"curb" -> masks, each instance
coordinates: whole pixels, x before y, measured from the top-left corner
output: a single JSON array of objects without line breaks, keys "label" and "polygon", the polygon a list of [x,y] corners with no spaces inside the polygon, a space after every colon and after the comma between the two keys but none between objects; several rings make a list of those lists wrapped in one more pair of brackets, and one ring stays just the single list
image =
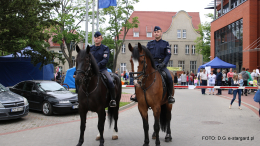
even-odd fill
[{"label": "curb", "polygon": [[137,104],[136,102],[130,102],[130,103],[126,105],[119,108],[119,111],[121,111],[131,107]]}]

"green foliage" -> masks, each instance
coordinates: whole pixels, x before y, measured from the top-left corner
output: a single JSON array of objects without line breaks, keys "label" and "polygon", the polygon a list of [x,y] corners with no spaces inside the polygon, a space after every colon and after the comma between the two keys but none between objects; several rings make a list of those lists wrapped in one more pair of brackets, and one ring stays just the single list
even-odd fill
[{"label": "green foliage", "polygon": [[50,19],[50,11],[55,7],[59,7],[59,2],[52,2],[49,0],[5,0],[0,2],[0,48],[1,52],[5,52],[5,54],[14,54],[16,58],[18,53],[24,48],[28,46],[39,52],[39,54],[35,54],[30,51],[25,52],[24,55],[31,55],[32,59],[32,63],[35,65],[40,62],[43,63],[41,67],[45,64],[53,63],[54,65],[58,63],[53,62],[53,58],[60,58],[56,53],[49,52],[45,49],[50,46],[46,41],[51,37],[43,31],[53,25],[57,25],[58,22]]},{"label": "green foliage", "polygon": [[[105,15],[109,15],[110,17],[109,21],[109,25],[107,28],[108,32],[109,30],[111,34],[114,38],[115,50],[115,58],[113,63],[113,67],[112,71],[114,72],[116,68],[117,60],[118,55],[123,44],[125,40],[125,37],[129,30],[130,29],[139,27],[138,26],[138,22],[139,24],[138,17],[135,17],[129,20],[130,16],[134,10],[133,4],[134,4],[140,1],[138,0],[118,0],[117,3],[117,7],[111,7],[103,9],[103,14]],[[123,37],[123,38],[118,36],[122,33]]]},{"label": "green foliage", "polygon": [[[205,24],[199,24],[198,29],[196,29],[197,33],[198,31],[200,35],[194,42],[196,43],[195,47],[196,45],[196,52],[203,55],[203,61],[207,62],[210,61],[210,57],[209,59],[210,53],[211,36],[211,24],[208,22],[203,23]],[[213,14],[209,13],[210,14],[206,14],[205,16],[212,19],[213,21],[214,17]]]}]

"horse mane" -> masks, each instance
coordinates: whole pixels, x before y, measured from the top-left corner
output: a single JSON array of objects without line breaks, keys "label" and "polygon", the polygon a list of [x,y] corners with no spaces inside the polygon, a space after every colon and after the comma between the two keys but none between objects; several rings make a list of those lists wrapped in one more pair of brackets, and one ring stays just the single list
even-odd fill
[{"label": "horse mane", "polygon": [[[156,68],[155,65],[153,57],[151,53],[146,47],[142,45],[142,49],[145,53],[146,57],[148,57],[150,59],[152,67],[155,69]],[[140,55],[139,51],[138,46],[135,46],[133,49],[132,53],[132,57],[137,60],[139,59]]]}]

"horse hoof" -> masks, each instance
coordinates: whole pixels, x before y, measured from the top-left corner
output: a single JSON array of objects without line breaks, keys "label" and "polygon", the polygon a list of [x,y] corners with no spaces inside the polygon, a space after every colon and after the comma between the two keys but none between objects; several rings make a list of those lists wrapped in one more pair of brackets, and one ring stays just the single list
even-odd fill
[{"label": "horse hoof", "polygon": [[118,138],[118,136],[112,136],[112,140],[117,140]]},{"label": "horse hoof", "polygon": [[100,136],[97,136],[96,139],[96,141],[99,141],[100,140]]},{"label": "horse hoof", "polygon": [[166,139],[165,137],[165,142],[171,142],[172,140],[172,138],[168,137]]}]

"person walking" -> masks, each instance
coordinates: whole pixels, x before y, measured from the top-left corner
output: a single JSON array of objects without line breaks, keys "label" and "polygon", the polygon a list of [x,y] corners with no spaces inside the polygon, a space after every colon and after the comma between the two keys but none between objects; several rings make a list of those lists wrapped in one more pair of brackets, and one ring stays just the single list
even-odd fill
[{"label": "person walking", "polygon": [[[233,70],[231,67],[227,75],[228,81],[228,85],[231,86],[231,81],[233,77],[233,74],[235,73],[232,72]],[[232,89],[229,89],[228,92],[228,94],[232,94]]]},{"label": "person walking", "polygon": [[[207,74],[205,69],[204,68],[202,73],[200,73],[200,82],[202,86],[207,86]],[[205,88],[204,88],[202,89],[201,90],[201,91],[203,95],[206,95],[205,90]]]},{"label": "person walking", "polygon": [[[220,71],[220,69],[217,69],[216,81],[217,85],[217,86],[221,86],[222,84],[223,75],[222,74]],[[215,95],[221,95],[222,93],[221,94],[221,89],[218,89],[218,93]]]},{"label": "person walking", "polygon": [[[232,86],[243,86],[243,82],[244,84],[241,73],[239,76],[239,80],[238,77],[238,76],[239,75],[235,74],[234,73],[233,78],[231,81]],[[236,98],[236,94],[238,94],[239,105],[239,109],[242,110],[241,106],[240,108],[241,102],[241,95],[242,89],[234,89],[233,92],[233,100],[232,98],[231,102],[229,106],[229,108],[230,110],[233,103]]]},{"label": "person walking", "polygon": [[[210,75],[208,75],[208,78],[209,86],[214,86],[215,85],[216,75],[212,73],[214,72],[212,70]],[[214,88],[208,88],[209,90],[209,95],[212,95],[210,94],[214,95]]]},{"label": "person walking", "polygon": [[181,85],[184,85],[185,87],[187,79],[185,72],[183,71],[182,75],[181,76]]},{"label": "person walking", "polygon": [[[247,86],[248,81],[249,77],[248,73],[246,72],[244,67],[243,66],[241,74],[243,78],[244,86]],[[244,89],[244,93],[246,97],[247,95],[247,89]],[[242,94],[243,96],[243,91]]]}]

